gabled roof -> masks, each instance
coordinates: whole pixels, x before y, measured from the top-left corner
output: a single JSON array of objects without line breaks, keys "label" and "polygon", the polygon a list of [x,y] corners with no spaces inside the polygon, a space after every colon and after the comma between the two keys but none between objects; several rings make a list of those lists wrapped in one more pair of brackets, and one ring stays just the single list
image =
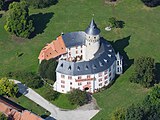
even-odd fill
[{"label": "gabled roof", "polygon": [[93,18],[90,23],[90,24],[85,31],[86,34],[91,35],[98,35],[100,32],[100,30],[97,26]]},{"label": "gabled roof", "polygon": [[57,38],[58,39],[53,41],[49,44],[48,44],[42,49],[38,58],[40,60],[45,60],[43,59],[49,60],[49,59],[58,57],[58,56],[63,54],[67,52],[66,49],[66,47],[63,41],[62,36],[60,36]]}]

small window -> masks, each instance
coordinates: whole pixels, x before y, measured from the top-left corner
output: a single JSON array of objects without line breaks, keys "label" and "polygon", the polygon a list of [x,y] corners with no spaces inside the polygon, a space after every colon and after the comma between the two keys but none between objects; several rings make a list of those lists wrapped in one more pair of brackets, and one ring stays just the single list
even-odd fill
[{"label": "small window", "polygon": [[102,86],[102,83],[100,83],[99,86]]},{"label": "small window", "polygon": [[70,87],[70,91],[71,90],[74,88]]},{"label": "small window", "polygon": [[105,76],[104,78],[105,80],[108,79],[108,76]]},{"label": "small window", "polygon": [[63,80],[60,81],[62,82],[60,83],[65,84],[65,81]]},{"label": "small window", "polygon": [[70,82],[70,85],[72,85],[72,82]]},{"label": "small window", "polygon": [[93,38],[96,39],[96,37]]},{"label": "small window", "polygon": [[100,83],[102,80],[102,78],[100,78],[99,81]]},{"label": "small window", "polygon": [[108,82],[108,81],[109,80],[105,81],[105,84],[109,83]]},{"label": "small window", "polygon": [[87,82],[87,84],[91,84],[91,82]]},{"label": "small window", "polygon": [[78,54],[78,51],[76,51],[76,54]]},{"label": "small window", "polygon": [[78,75],[78,79],[81,79],[83,77],[79,76]]},{"label": "small window", "polygon": [[79,81],[78,86],[82,85],[81,81],[80,83]]},{"label": "small window", "polygon": [[65,78],[65,75],[61,75],[61,78]]},{"label": "small window", "polygon": [[107,73],[107,70],[105,70],[104,75],[107,75],[108,71]]},{"label": "small window", "polygon": [[91,78],[91,76],[89,75],[87,75],[87,78]]},{"label": "small window", "polygon": [[65,86],[63,85],[61,85],[61,88],[65,88]]},{"label": "small window", "polygon": [[117,61],[117,65],[119,65],[119,61]]},{"label": "small window", "polygon": [[80,71],[80,67],[78,65],[77,70]]},{"label": "small window", "polygon": [[68,79],[71,80],[72,78],[72,76],[68,76]]}]

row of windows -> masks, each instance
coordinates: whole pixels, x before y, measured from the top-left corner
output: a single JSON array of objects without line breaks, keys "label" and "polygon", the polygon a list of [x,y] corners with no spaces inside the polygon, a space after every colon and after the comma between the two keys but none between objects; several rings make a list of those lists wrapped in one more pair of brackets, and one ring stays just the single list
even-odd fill
[{"label": "row of windows", "polygon": [[[72,48],[68,48],[69,52],[71,49]],[[74,48],[78,49],[78,46],[77,46]],[[81,45],[80,47],[82,48],[84,46]]]},{"label": "row of windows", "polygon": [[[67,53],[70,55],[68,56],[71,56],[71,52]],[[76,54],[79,54],[77,49]],[[82,49],[80,52],[81,53],[83,53]]]},{"label": "row of windows", "polygon": [[[71,80],[72,80],[72,76],[68,76],[68,79]],[[88,80],[90,78],[92,77],[89,75],[87,75]],[[65,75],[61,75],[61,78],[65,78]],[[82,79],[82,76],[78,76],[78,79]]]}]

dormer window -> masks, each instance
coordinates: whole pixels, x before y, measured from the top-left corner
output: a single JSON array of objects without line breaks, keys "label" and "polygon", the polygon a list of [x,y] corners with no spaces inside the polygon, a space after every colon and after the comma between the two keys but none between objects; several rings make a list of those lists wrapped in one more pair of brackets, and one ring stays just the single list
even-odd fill
[{"label": "dormer window", "polygon": [[71,66],[70,67],[69,65],[68,70],[71,70]]},{"label": "dormer window", "polygon": [[62,62],[61,67],[63,67],[63,63]]},{"label": "dormer window", "polygon": [[88,70],[89,69],[87,65],[86,65],[85,69]]},{"label": "dormer window", "polygon": [[99,65],[102,66],[103,66],[103,63],[99,61]]},{"label": "dormer window", "polygon": [[108,55],[111,59],[111,54],[109,54]]},{"label": "dormer window", "polygon": [[105,59],[103,59],[106,64],[107,62],[107,60]]},{"label": "dormer window", "polygon": [[77,70],[80,71],[80,67],[78,65]]},{"label": "dormer window", "polygon": [[93,68],[94,69],[98,68],[97,67],[94,63]]}]

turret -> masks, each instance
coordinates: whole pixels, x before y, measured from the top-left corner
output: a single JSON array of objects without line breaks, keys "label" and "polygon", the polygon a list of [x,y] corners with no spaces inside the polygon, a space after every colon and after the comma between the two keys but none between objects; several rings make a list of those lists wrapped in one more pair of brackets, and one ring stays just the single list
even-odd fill
[{"label": "turret", "polygon": [[123,58],[124,57],[120,56],[119,51],[116,55],[116,74],[120,75],[121,74],[123,73],[123,69],[122,62]]},{"label": "turret", "polygon": [[89,25],[85,31],[86,35],[86,41],[85,43],[86,47],[86,51],[84,57],[85,60],[87,61],[95,57],[94,56],[94,55],[98,50],[100,46],[100,30],[97,26],[94,20],[95,19],[92,19]]}]

